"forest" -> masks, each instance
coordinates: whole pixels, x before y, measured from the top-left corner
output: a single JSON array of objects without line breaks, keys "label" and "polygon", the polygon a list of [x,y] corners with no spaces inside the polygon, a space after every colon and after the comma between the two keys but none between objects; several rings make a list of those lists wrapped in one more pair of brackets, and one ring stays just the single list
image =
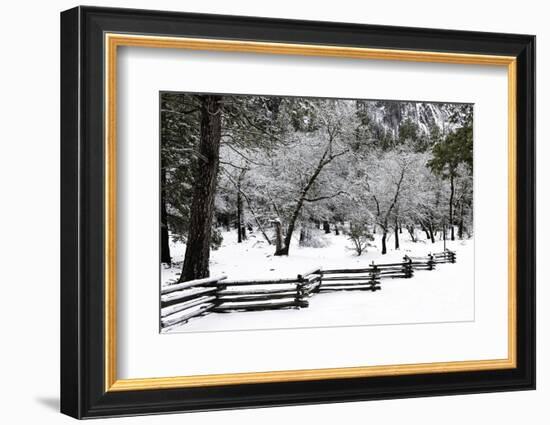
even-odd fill
[{"label": "forest", "polygon": [[[178,282],[210,277],[210,257],[231,234],[231,243],[244,244],[253,236],[255,242],[250,249],[261,247],[275,257],[292,257],[299,247],[327,249],[323,235],[331,234],[346,239],[350,256],[360,256],[375,248],[384,256],[390,247],[397,249],[404,243],[435,243],[437,239],[467,239],[473,237],[473,104],[245,95],[194,94],[170,92],[160,92],[161,181],[160,214],[161,263],[174,268],[173,257],[183,257],[178,272]],[[174,253],[175,246],[184,251]],[[375,238],[381,242],[373,246]]]}]

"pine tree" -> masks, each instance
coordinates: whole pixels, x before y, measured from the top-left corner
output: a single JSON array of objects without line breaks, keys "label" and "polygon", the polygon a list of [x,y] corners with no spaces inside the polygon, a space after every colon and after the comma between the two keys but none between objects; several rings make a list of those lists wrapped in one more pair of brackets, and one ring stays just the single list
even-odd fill
[{"label": "pine tree", "polygon": [[435,173],[445,180],[448,180],[450,185],[450,193],[448,205],[448,218],[451,229],[451,240],[455,240],[455,234],[454,230],[455,220],[454,214],[455,192],[455,182],[459,175],[458,172],[460,164],[466,164],[471,171],[473,164],[473,112],[471,107],[468,109],[463,106],[454,113],[453,121],[462,124],[446,136],[442,142],[435,145],[432,150],[433,157],[428,163],[428,167]]}]

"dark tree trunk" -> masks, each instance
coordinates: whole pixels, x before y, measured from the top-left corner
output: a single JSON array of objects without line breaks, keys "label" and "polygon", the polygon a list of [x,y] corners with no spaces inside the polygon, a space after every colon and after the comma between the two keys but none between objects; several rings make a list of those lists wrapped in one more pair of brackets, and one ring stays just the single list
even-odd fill
[{"label": "dark tree trunk", "polygon": [[[386,239],[388,228],[388,224],[394,207],[396,211],[394,215],[395,219],[394,221],[395,237],[395,242],[396,250],[399,246],[399,235],[398,222],[399,210],[398,199],[400,191],[401,185],[405,177],[405,170],[404,166],[401,170],[400,179],[396,186],[396,190],[391,204],[385,213],[383,220],[381,225],[379,221],[381,227],[383,232],[382,243],[382,254],[386,254],[387,250],[386,243]],[[378,200],[374,197],[376,203],[377,209],[377,216],[380,217],[380,208]]]},{"label": "dark tree trunk", "polygon": [[188,238],[182,272],[180,276],[180,282],[209,277],[209,260],[212,222],[214,209],[214,202],[219,164],[219,153],[221,134],[221,96],[211,95],[200,96],[201,104],[201,120],[199,150],[199,158],[196,163],[193,193],[191,203]]},{"label": "dark tree trunk", "polygon": [[284,255],[288,255],[291,242],[293,233],[295,228],[295,225],[302,207],[303,203],[303,198],[299,202],[289,223],[286,234],[284,240],[284,246],[281,247],[281,249],[277,249],[274,255],[279,256]]},{"label": "dark tree trunk", "polygon": [[281,225],[280,220],[279,222],[278,220],[274,222],[275,230],[275,238],[276,250],[275,255],[278,255],[277,253],[282,251],[284,249],[283,245],[283,241]]},{"label": "dark tree trunk", "polygon": [[332,233],[331,232],[330,227],[330,223],[327,221],[323,221],[323,229],[325,233],[326,234]]},{"label": "dark tree trunk", "polygon": [[385,229],[383,229],[382,240],[381,238],[382,246],[382,252],[381,252],[383,255],[387,253],[386,238],[387,233]]},{"label": "dark tree trunk", "polygon": [[426,235],[426,239],[430,239],[430,234],[427,227],[426,227],[425,223],[421,221],[420,224],[422,231],[424,231]]},{"label": "dark tree trunk", "polygon": [[442,233],[443,240],[444,246],[444,251],[446,248],[446,239],[447,231],[445,223],[443,226]]},{"label": "dark tree trunk", "polygon": [[223,227],[226,231],[230,231],[231,230],[228,214],[222,213],[218,213],[220,214],[216,214],[216,220],[219,225]]},{"label": "dark tree trunk", "polygon": [[394,230],[395,236],[395,248],[396,250],[399,249],[399,236],[400,230],[396,219],[395,224],[395,232]]},{"label": "dark tree trunk", "polygon": [[415,234],[415,226],[413,225],[407,225],[406,228],[410,236],[412,242],[416,243],[417,242],[417,238]]},{"label": "dark tree trunk", "polygon": [[238,243],[241,243],[243,239],[243,235],[242,216],[242,202],[240,188],[240,179],[239,181],[237,193],[237,229]]},{"label": "dark tree trunk", "polygon": [[[294,230],[294,223],[291,223],[288,228],[286,234],[284,238],[284,240],[279,248],[276,247],[275,256],[279,256],[288,255],[291,241],[292,234]],[[281,231],[279,226],[279,232]]]},{"label": "dark tree trunk", "polygon": [[460,206],[460,218],[459,222],[458,235],[459,239],[463,239],[464,227],[464,223],[463,204],[461,201]]},{"label": "dark tree trunk", "polygon": [[449,223],[451,231],[451,240],[454,241],[455,239],[454,229],[453,214],[454,191],[454,177],[452,173],[451,172],[450,179],[450,186],[451,190],[449,204]]},{"label": "dark tree trunk", "polygon": [[169,231],[167,218],[166,197],[165,186],[166,188],[166,172],[164,164],[161,164],[161,209],[160,213],[161,217],[161,262],[166,264],[171,265],[171,260],[169,242]]},{"label": "dark tree trunk", "polygon": [[429,227],[429,231],[430,239],[432,243],[435,243],[435,240],[433,228],[433,224],[430,223]]},{"label": "dark tree trunk", "polygon": [[339,231],[338,225],[335,223],[334,227],[335,235],[339,236],[338,235],[340,234]]},{"label": "dark tree trunk", "polygon": [[246,231],[244,223],[243,212],[243,200],[242,183],[246,170],[247,169],[243,169],[239,175],[237,182],[237,223],[238,243],[240,243],[244,240],[246,240]]}]

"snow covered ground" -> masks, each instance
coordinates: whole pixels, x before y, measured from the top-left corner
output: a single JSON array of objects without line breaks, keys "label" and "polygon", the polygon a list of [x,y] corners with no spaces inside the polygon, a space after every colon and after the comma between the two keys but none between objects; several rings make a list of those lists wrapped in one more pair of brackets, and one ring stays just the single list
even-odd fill
[{"label": "snow covered ground", "polygon": [[[213,313],[203,317],[199,317],[170,330],[170,332],[198,332],[341,326],[347,326],[469,321],[474,319],[474,242],[470,240],[447,242],[447,247],[457,252],[457,264],[438,264],[435,271],[416,271],[412,279],[382,279],[382,290],[377,292],[363,291],[337,292],[316,294],[309,298],[309,308],[250,312]],[[405,231],[400,235],[401,249],[393,250],[394,241],[392,236],[388,241],[389,252],[385,255],[380,254],[379,234],[366,253],[358,257],[350,248],[351,244],[346,235],[321,235],[326,248],[302,248],[294,241],[288,257],[277,257],[273,255],[274,247],[270,246],[257,235],[249,235],[249,239],[240,244],[236,243],[236,232],[226,232],[220,249],[211,252],[211,275],[225,274],[230,279],[262,279],[292,277],[321,265],[326,269],[339,267],[352,268],[364,267],[372,262],[379,263],[401,262],[403,255],[424,256],[431,252],[443,252],[443,241],[438,241],[434,244],[421,238],[417,243],[412,243]],[[185,245],[172,242],[171,251],[174,262],[172,268],[161,267],[162,285],[174,282],[180,274]]]}]

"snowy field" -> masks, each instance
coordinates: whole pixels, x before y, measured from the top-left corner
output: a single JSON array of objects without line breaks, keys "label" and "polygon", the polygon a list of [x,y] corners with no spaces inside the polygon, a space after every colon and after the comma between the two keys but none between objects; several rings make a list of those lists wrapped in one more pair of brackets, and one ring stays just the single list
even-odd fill
[{"label": "snowy field", "polygon": [[[383,279],[381,283],[382,291],[349,291],[315,294],[309,300],[309,308],[251,312],[215,313],[192,319],[187,323],[170,329],[170,333],[179,332],[225,331],[319,327],[403,324],[469,321],[474,320],[474,241],[470,240],[447,241],[447,247],[457,252],[457,262],[453,264],[438,264],[434,271],[416,271],[412,279]],[[388,253],[381,256],[379,234],[365,253],[358,257],[351,248],[351,244],[346,235],[322,234],[323,248],[300,247],[297,240],[292,243],[289,257],[273,255],[274,247],[261,240],[259,235],[251,234],[247,240],[239,245],[236,240],[236,231],[223,233],[223,242],[219,250],[211,251],[210,270],[212,276],[224,274],[230,279],[270,279],[292,277],[320,266],[326,269],[335,268],[359,268],[374,263],[401,262],[404,255],[425,256],[431,252],[443,252],[443,241],[437,240],[434,244],[422,238],[416,243],[411,242],[406,231],[400,235],[400,250],[393,250],[394,241],[393,236],[388,239]],[[161,266],[162,286],[176,281],[181,270],[185,244],[171,243],[171,251],[174,263],[171,268]]]}]

